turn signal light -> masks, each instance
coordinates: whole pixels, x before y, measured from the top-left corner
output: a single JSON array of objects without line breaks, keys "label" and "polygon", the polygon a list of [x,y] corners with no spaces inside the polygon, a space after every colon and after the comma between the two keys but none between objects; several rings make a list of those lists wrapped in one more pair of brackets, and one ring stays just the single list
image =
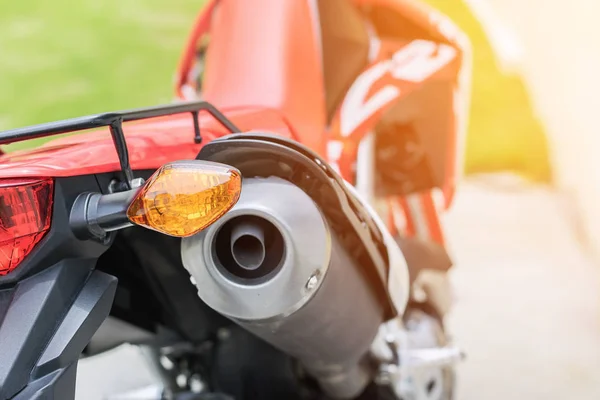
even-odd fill
[{"label": "turn signal light", "polygon": [[180,161],[164,165],[151,177],[137,195],[129,207],[127,213],[129,220],[134,224],[146,227],[171,236],[184,237],[193,235],[210,225],[232,208],[239,199],[241,188],[241,173],[236,169],[227,165],[204,161]]},{"label": "turn signal light", "polygon": [[1,179],[0,184],[0,277],[14,270],[33,249],[37,243],[41,240],[50,228],[51,223],[53,188],[53,181],[49,179]]}]

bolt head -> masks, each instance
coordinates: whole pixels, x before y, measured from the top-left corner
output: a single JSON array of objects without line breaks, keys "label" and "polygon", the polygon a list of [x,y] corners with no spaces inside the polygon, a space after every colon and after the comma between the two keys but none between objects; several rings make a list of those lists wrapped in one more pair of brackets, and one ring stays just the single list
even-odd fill
[{"label": "bolt head", "polygon": [[307,290],[311,291],[315,289],[317,287],[319,280],[319,276],[318,272],[316,272],[312,274],[308,280],[305,286]]}]

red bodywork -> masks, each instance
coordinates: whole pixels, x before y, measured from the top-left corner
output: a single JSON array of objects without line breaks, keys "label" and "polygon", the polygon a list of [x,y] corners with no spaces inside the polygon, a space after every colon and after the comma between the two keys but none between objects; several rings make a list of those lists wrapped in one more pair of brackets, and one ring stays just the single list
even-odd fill
[{"label": "red bodywork", "polygon": [[[0,178],[15,177],[63,177],[119,171],[120,165],[116,151],[108,129],[94,131],[53,140],[36,149],[9,153],[0,157]],[[192,159],[196,157],[202,145],[193,143],[194,133],[193,122],[188,113],[165,117],[155,118],[124,125],[132,168],[139,170],[149,170],[156,169],[169,161]],[[226,110],[228,116],[241,130],[252,130],[260,120],[261,129],[291,138],[291,130],[276,111],[246,107],[248,108],[233,108]],[[204,143],[229,132],[210,116],[201,116],[202,135]]]},{"label": "red bodywork", "polygon": [[[446,19],[414,0],[346,0],[344,7],[350,6],[366,20],[369,27],[368,60],[329,116],[326,110],[326,88],[321,26],[318,0],[210,0],[198,17],[181,59],[176,78],[176,95],[183,100],[197,97],[195,73],[199,42],[206,36],[211,37],[207,51],[201,96],[224,112],[242,131],[250,130],[276,133],[298,140],[328,159],[347,181],[353,182],[358,147],[364,136],[375,129],[382,116],[396,104],[421,88],[426,82],[446,80],[453,83],[451,118],[446,119],[450,133],[445,138],[445,166],[439,187],[443,191],[446,205],[450,204],[460,161],[459,136],[464,130],[468,66],[467,42],[459,31]],[[117,171],[119,164],[108,129],[55,140],[35,150],[11,153],[0,157],[0,178],[21,176],[58,177]],[[168,161],[195,158],[201,146],[193,143],[193,126],[189,115],[176,115],[127,124],[124,128],[133,169],[156,169]],[[402,228],[413,234],[428,231],[422,235],[443,241],[431,189],[406,196],[390,198],[390,229],[397,230],[401,218],[406,221]],[[227,133],[208,116],[200,118],[204,143]],[[405,30],[396,35],[379,14],[397,17],[392,26],[406,26]],[[417,227],[422,218],[410,217],[415,213],[424,214],[427,227]],[[403,210],[402,218],[392,211]],[[449,50],[440,58],[440,50]]]}]

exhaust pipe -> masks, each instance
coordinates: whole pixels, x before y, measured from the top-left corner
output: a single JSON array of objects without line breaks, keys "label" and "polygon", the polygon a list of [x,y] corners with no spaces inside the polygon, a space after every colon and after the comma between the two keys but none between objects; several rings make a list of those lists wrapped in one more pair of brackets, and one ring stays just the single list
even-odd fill
[{"label": "exhaust pipe", "polygon": [[248,218],[240,217],[243,219],[235,225],[232,231],[230,240],[231,244],[230,250],[233,258],[242,268],[249,270],[255,270],[261,266],[265,259],[265,242],[263,229],[258,222]]},{"label": "exhaust pipe", "polygon": [[282,179],[273,177],[244,179],[241,198],[234,208],[213,225],[195,236],[183,239],[181,252],[184,265],[195,279],[199,295],[205,303],[217,311],[286,353],[298,359],[329,396],[342,399],[357,397],[372,379],[374,372],[368,362],[367,355],[383,318],[384,311],[356,262],[345,250],[312,199],[298,187]]}]

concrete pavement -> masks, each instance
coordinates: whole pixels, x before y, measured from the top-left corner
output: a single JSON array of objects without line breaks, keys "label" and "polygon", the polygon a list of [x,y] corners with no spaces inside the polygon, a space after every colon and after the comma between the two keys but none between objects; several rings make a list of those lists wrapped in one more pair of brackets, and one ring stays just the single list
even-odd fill
[{"label": "concrete pavement", "polygon": [[450,328],[456,339],[466,350],[469,359],[460,367],[458,400],[504,400],[508,399],[547,400],[572,399],[591,400],[600,398],[600,335],[599,270],[577,241],[576,228],[567,202],[548,189],[485,181],[465,185],[459,193],[454,210],[449,214],[447,224],[457,266],[452,275],[458,303],[449,321]]},{"label": "concrete pavement", "polygon": [[[452,211],[446,217],[447,235],[453,249],[456,266],[452,276],[457,302],[448,322],[455,341],[466,350],[468,358],[460,368],[458,400],[538,400],[595,400],[600,398],[600,334],[599,271],[580,246],[567,203],[548,188],[527,187],[511,179],[487,178],[471,179],[461,187]],[[78,400],[101,400],[103,394],[140,386],[151,379],[135,349],[125,348],[91,360],[84,360],[79,370]]]}]

